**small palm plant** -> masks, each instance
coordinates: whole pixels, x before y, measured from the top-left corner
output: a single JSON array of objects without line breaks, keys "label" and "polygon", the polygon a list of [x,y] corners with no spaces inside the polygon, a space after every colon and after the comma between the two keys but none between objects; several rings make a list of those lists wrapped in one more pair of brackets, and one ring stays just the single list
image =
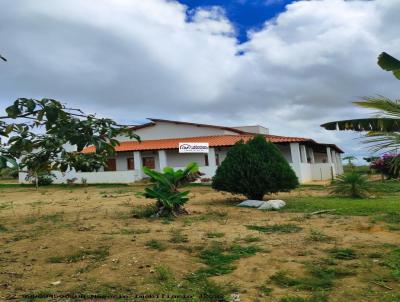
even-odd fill
[{"label": "small palm plant", "polygon": [[330,194],[343,196],[347,196],[353,198],[363,198],[368,197],[370,191],[369,182],[366,176],[353,172],[349,172],[351,173],[346,173],[342,175],[338,176],[336,180],[332,182],[330,189]]},{"label": "small palm plant", "polygon": [[193,162],[188,164],[185,169],[181,170],[181,169],[175,171],[173,168],[169,167],[164,168],[162,173],[145,167],[144,168],[144,173],[149,176],[152,183],[149,187],[145,188],[144,196],[148,198],[157,199],[157,213],[154,215],[155,217],[172,215],[176,216],[182,214],[187,214],[187,212],[184,208],[183,205],[189,200],[188,195],[191,191],[182,191],[177,190],[183,185],[194,181],[201,176],[200,175],[198,164]]}]

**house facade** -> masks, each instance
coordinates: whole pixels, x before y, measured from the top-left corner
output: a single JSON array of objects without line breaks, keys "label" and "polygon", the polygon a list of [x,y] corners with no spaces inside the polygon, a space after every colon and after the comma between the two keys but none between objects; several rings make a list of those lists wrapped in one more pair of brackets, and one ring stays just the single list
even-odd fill
[{"label": "house facade", "polygon": [[[64,174],[56,172],[55,183],[63,183],[70,179],[75,178],[78,184],[83,179],[88,183],[131,183],[144,179],[143,166],[158,170],[168,166],[175,168],[183,168],[190,162],[197,162],[204,178],[212,178],[217,168],[225,158],[229,149],[237,142],[241,140],[246,141],[252,138],[257,134],[263,135],[280,149],[302,183],[331,179],[344,172],[341,157],[342,150],[333,144],[322,144],[307,138],[279,136],[269,134],[268,128],[257,126],[228,127],[158,119],[149,119],[148,123],[136,126],[132,129],[142,138],[140,142],[123,137],[117,137],[121,144],[116,147],[116,153],[114,157],[108,159],[108,165],[96,172],[88,172],[70,171]],[[208,144],[208,149],[203,153],[183,153],[179,146],[186,143]],[[19,182],[24,182],[25,176],[21,173]],[[93,152],[94,148],[90,147],[83,152]]]}]

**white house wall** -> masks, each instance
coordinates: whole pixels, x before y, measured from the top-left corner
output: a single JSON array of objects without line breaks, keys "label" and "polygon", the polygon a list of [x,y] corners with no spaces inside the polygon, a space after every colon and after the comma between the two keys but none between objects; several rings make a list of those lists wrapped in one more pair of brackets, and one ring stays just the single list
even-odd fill
[{"label": "white house wall", "polygon": [[[164,139],[170,138],[206,136],[215,135],[225,135],[230,134],[234,135],[238,133],[222,129],[212,127],[188,125],[170,123],[164,122],[157,122],[155,125],[135,130],[135,133],[140,136],[141,140],[145,140]],[[130,140],[126,137],[119,137],[116,139],[123,141]]]}]

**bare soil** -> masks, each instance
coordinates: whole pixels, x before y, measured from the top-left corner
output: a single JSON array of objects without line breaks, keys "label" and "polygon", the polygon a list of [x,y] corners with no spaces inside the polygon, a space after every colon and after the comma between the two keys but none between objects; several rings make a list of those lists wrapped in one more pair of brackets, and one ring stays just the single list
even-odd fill
[{"label": "bare soil", "polygon": [[[215,240],[223,245],[239,244],[243,246],[255,245],[265,250],[249,257],[244,257],[234,262],[236,268],[233,272],[209,278],[216,283],[232,288],[232,293],[239,292],[240,301],[278,301],[288,295],[311,296],[313,291],[279,286],[269,279],[279,271],[286,271],[295,276],[300,277],[306,275],[306,263],[318,263],[331,257],[328,250],[337,247],[354,249],[360,257],[344,261],[338,260],[336,266],[354,271],[354,275],[336,279],[333,289],[325,291],[330,301],[397,301],[395,297],[400,294],[400,285],[391,279],[381,282],[379,278],[390,274],[390,270],[382,262],[390,248],[400,244],[400,231],[389,230],[383,222],[375,222],[366,216],[337,216],[328,214],[307,216],[301,213],[266,212],[248,208],[234,207],[240,199],[229,194],[216,192],[208,187],[193,187],[190,200],[186,207],[190,214],[172,220],[162,219],[139,219],[132,216],[133,209],[138,205],[150,204],[154,201],[136,197],[134,193],[143,190],[142,186],[123,186],[119,187],[92,187],[66,188],[56,187],[42,188],[38,191],[32,188],[9,188],[0,190],[0,249],[0,301],[12,300],[23,301],[23,295],[38,293],[66,294],[87,292],[100,293],[111,288],[119,292],[130,290],[136,293],[157,293],[160,288],[160,282],[155,276],[158,267],[169,267],[176,280],[183,280],[191,273],[205,266],[200,260],[197,252]],[[268,226],[278,224],[294,224],[303,228],[299,233],[263,233],[248,229],[246,225]],[[318,196],[326,194],[326,191],[302,189],[290,194]],[[174,243],[170,241],[171,234],[178,230],[187,237],[187,242]],[[331,237],[330,241],[310,239],[311,230],[321,232]],[[164,244],[166,250],[159,250],[148,247],[148,240],[156,240]],[[109,253],[97,258],[91,252],[96,251],[101,254],[101,249],[108,249]],[[210,238],[209,233],[224,233],[217,238]],[[262,290],[263,285],[272,289],[270,294]],[[55,297],[52,301],[75,301]],[[259,237],[259,241],[249,242],[249,237]],[[79,259],[69,259],[65,257],[79,254]],[[117,297],[102,301],[118,301]],[[287,193],[275,197],[286,198]]]}]

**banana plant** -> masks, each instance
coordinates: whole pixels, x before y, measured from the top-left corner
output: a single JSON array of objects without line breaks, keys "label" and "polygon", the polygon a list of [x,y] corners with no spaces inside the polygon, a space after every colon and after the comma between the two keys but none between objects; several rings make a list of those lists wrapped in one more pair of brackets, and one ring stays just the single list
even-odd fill
[{"label": "banana plant", "polygon": [[198,164],[193,162],[187,165],[185,169],[174,170],[173,168],[169,167],[164,168],[162,172],[159,172],[143,166],[143,170],[146,175],[150,177],[151,185],[145,189],[143,194],[146,198],[157,199],[157,206],[158,210],[155,216],[176,215],[188,213],[182,206],[189,200],[188,195],[191,191],[179,191],[179,188],[184,185],[195,180],[200,176]]}]

